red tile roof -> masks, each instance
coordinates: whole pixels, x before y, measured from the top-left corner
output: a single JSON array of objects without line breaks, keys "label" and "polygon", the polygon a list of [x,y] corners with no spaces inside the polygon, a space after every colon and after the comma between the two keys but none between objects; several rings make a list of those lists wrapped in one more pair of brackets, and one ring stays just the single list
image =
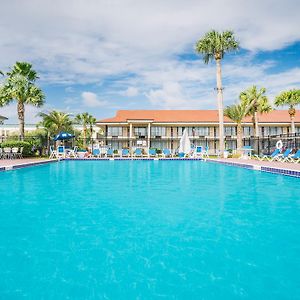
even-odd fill
[{"label": "red tile roof", "polygon": [[[118,110],[115,117],[114,117],[97,121],[97,123],[113,123],[126,122],[129,120],[151,120],[158,123],[177,122],[182,122],[191,123],[195,122],[206,123],[218,123],[218,110]],[[266,114],[261,114],[258,118],[261,123],[290,123],[290,118],[287,110],[275,110]],[[295,117],[295,122],[300,122],[300,111]],[[243,122],[251,122],[251,117],[246,117]],[[228,117],[224,117],[224,122],[232,122]]]}]

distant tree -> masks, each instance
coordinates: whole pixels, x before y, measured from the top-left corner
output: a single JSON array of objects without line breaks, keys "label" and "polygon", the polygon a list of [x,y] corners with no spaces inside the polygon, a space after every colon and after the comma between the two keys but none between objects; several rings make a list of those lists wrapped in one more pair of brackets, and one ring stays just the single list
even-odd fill
[{"label": "distant tree", "polygon": [[87,134],[88,126],[90,131],[90,135],[92,138],[93,128],[94,124],[96,123],[96,119],[91,115],[89,113],[85,112],[77,115],[76,116],[74,120],[75,124],[79,124],[83,126],[83,146],[86,147]]},{"label": "distant tree", "polygon": [[7,105],[13,101],[17,101],[17,110],[19,122],[19,130],[20,138],[24,140],[25,106],[27,104],[33,105],[38,107],[43,105],[45,97],[43,92],[39,87],[35,85],[35,82],[38,78],[36,71],[33,70],[31,64],[26,62],[16,62],[11,71],[6,73],[7,77],[5,78],[4,82],[0,87],[0,106],[4,106]]},{"label": "distant tree", "polygon": [[205,36],[196,42],[195,51],[203,56],[204,63],[207,64],[211,61],[215,59],[217,70],[216,76],[217,82],[217,98],[218,104],[219,126],[219,141],[220,145],[219,147],[222,154],[224,150],[224,138],[223,97],[222,79],[221,72],[221,61],[224,57],[225,53],[235,51],[239,49],[239,44],[237,40],[236,40],[232,31],[218,32],[213,30],[203,35]]},{"label": "distant tree", "polygon": [[294,90],[285,91],[279,94],[275,99],[275,100],[274,104],[277,106],[282,106],[286,105],[289,106],[288,112],[290,116],[291,124],[291,133],[294,134],[295,132],[295,124],[294,120],[296,113],[296,105],[300,104],[300,90],[292,89]]},{"label": "distant tree", "polygon": [[237,124],[237,152],[240,153],[243,145],[242,139],[243,137],[242,122],[244,118],[247,114],[248,113],[248,109],[246,105],[242,103],[238,103],[240,104],[230,105],[232,106],[227,106],[224,111],[224,115],[231,119],[233,121]]},{"label": "distant tree", "polygon": [[273,109],[272,108],[266,95],[266,88],[262,88],[258,89],[255,85],[240,93],[240,97],[241,103],[242,103],[247,106],[247,115],[252,117],[253,128],[255,137],[259,137],[259,128],[258,113],[261,113],[260,114],[269,112]]}]

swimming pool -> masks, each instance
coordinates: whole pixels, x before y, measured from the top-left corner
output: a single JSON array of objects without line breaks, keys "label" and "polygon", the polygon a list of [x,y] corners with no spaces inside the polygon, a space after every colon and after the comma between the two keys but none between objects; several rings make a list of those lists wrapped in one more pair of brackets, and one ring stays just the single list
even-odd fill
[{"label": "swimming pool", "polygon": [[192,161],[68,161],[0,173],[0,299],[259,299],[298,299],[300,294],[300,196],[299,179],[206,162]]}]

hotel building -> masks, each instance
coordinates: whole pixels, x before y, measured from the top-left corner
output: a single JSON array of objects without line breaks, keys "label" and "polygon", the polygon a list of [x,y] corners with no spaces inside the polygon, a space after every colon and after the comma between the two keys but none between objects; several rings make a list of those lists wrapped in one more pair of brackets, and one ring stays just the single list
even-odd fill
[{"label": "hotel building", "polygon": [[[161,149],[166,148],[174,150],[178,148],[180,139],[184,130],[187,129],[191,142],[195,145],[209,146],[209,153],[216,153],[218,149],[219,130],[218,125],[218,114],[217,110],[119,110],[114,117],[97,121],[97,125],[102,128],[104,135],[98,136],[102,143],[114,149],[141,147],[148,148],[148,147]],[[275,110],[267,114],[258,115],[259,125],[260,147],[264,149],[264,141],[273,136],[278,136],[290,133],[290,117],[287,110]],[[237,131],[236,124],[226,116],[224,119],[224,132],[226,149],[236,150],[236,135]],[[247,117],[242,121],[244,145],[250,145],[253,137],[253,127],[251,117]],[[296,114],[295,121],[296,129],[296,133],[300,133],[300,114]]]}]

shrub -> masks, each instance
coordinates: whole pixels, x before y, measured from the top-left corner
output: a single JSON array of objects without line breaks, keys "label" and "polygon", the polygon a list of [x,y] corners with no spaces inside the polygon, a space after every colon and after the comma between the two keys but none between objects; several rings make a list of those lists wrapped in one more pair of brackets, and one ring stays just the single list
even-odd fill
[{"label": "shrub", "polygon": [[0,144],[1,148],[7,147],[11,148],[16,147],[20,148],[23,147],[23,155],[26,156],[32,156],[34,154],[32,150],[32,145],[28,142],[23,141],[19,141],[13,140],[15,141],[7,141],[3,142]]}]

